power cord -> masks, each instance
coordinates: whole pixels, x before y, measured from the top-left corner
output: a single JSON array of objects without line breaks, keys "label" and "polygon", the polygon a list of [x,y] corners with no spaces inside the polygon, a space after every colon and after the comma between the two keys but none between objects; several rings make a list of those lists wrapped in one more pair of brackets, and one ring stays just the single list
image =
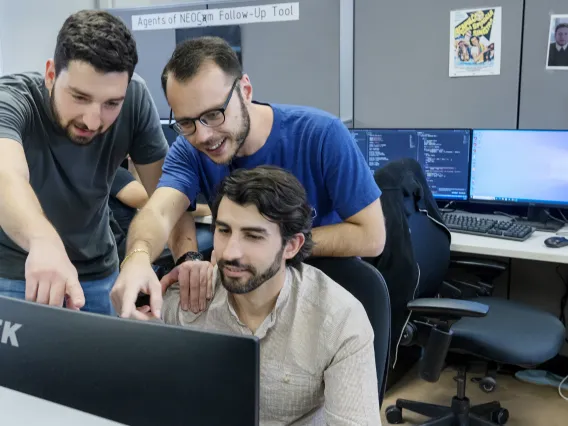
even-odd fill
[{"label": "power cord", "polygon": [[450,201],[443,207],[439,210],[443,213],[451,213],[456,211],[456,207],[452,208],[449,208],[455,204],[455,201]]},{"label": "power cord", "polygon": [[568,376],[566,376],[560,383],[558,389],[559,394],[564,400],[568,401],[568,397],[564,396],[562,392],[562,387],[564,383],[564,382],[568,380]]},{"label": "power cord", "polygon": [[564,218],[564,220],[557,218],[553,216],[546,210],[545,209],[545,213],[549,218],[559,222],[563,224],[566,224],[566,220]]},{"label": "power cord", "polygon": [[507,217],[513,220],[513,221],[517,219],[519,217],[503,212],[499,211],[495,211],[494,210],[493,215],[499,215]]}]

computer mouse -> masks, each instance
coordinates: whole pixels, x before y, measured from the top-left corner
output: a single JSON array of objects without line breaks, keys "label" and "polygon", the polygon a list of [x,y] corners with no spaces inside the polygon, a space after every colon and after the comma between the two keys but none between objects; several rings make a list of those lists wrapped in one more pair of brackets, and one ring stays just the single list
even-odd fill
[{"label": "computer mouse", "polygon": [[559,248],[563,247],[568,246],[568,239],[564,237],[560,236],[554,236],[546,239],[544,242],[547,247],[554,248]]}]

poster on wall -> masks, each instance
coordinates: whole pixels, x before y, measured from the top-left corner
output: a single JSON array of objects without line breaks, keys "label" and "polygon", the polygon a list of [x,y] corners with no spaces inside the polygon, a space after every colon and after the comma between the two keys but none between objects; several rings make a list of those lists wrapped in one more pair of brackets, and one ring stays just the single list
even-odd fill
[{"label": "poster on wall", "polygon": [[568,15],[551,15],[550,28],[547,43],[547,50],[546,69],[557,70],[568,70]]},{"label": "poster on wall", "polygon": [[501,44],[501,29],[502,7],[451,11],[450,22],[449,77],[455,77],[500,75],[502,45]]}]

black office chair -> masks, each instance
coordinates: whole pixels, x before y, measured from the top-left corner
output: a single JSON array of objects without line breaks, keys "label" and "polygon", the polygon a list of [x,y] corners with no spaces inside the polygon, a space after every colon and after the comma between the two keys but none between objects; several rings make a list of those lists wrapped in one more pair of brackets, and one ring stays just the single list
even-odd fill
[{"label": "black office chair", "polygon": [[319,269],[348,291],[361,302],[368,316],[375,335],[374,346],[375,358],[379,391],[379,401],[381,405],[384,397],[388,369],[390,336],[390,320],[391,316],[388,290],[382,275],[372,266],[357,258],[312,257],[304,262]]},{"label": "black office chair", "polygon": [[[424,349],[420,362],[420,377],[430,382],[437,382],[443,368],[448,351],[456,352],[480,359],[531,368],[549,360],[558,354],[564,341],[565,329],[561,322],[553,315],[524,304],[495,297],[475,297],[465,300],[439,298],[439,293],[444,285],[444,276],[450,264],[450,237],[443,224],[431,219],[417,207],[408,220],[415,259],[420,269],[420,280],[415,299],[408,302],[407,307],[412,316],[405,329],[401,345],[419,345]],[[472,407],[466,395],[466,365],[459,365],[457,376],[457,393],[449,407],[400,399],[386,410],[387,421],[392,424],[403,423],[403,410],[408,410],[433,418],[424,425],[450,426],[466,426],[505,424],[510,414],[497,401]]]}]

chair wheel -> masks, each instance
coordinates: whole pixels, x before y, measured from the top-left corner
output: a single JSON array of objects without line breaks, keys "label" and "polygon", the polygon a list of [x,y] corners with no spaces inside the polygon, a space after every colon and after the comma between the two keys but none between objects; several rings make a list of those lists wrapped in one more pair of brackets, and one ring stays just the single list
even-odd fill
[{"label": "chair wheel", "polygon": [[509,418],[509,413],[507,409],[502,408],[498,410],[491,413],[491,421],[499,425],[505,425],[507,422]]},{"label": "chair wheel", "polygon": [[385,411],[386,418],[388,423],[391,424],[399,424],[403,423],[402,413],[402,409],[401,409],[394,405],[387,407]]},{"label": "chair wheel", "polygon": [[490,377],[485,377],[480,380],[479,381],[479,386],[482,391],[486,393],[490,393],[494,391],[496,389],[497,385],[496,381],[494,378]]}]

